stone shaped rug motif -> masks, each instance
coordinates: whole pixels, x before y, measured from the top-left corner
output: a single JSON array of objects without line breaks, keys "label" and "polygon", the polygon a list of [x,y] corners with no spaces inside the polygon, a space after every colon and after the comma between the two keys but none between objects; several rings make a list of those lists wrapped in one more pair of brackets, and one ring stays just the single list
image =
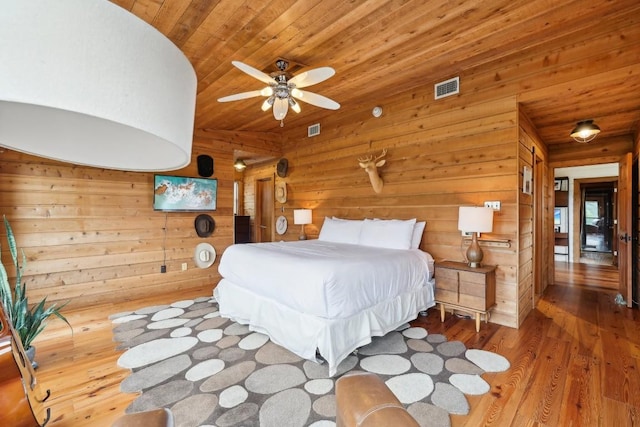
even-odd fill
[{"label": "stone shaped rug motif", "polygon": [[348,371],[368,371],[378,374],[421,425],[450,426],[450,414],[467,415],[469,408],[465,395],[487,394],[491,386],[480,376],[486,372],[499,372],[509,369],[509,362],[498,354],[481,350],[469,350],[459,341],[447,341],[445,335],[429,334],[425,329],[408,327],[379,337],[350,356],[339,365],[337,374],[332,378],[328,376],[328,365],[305,360],[270,341],[268,337],[219,315],[217,303],[210,296],[193,300],[186,300],[163,306],[154,306],[128,313],[120,313],[110,317],[114,325],[114,340],[120,343],[118,348],[125,351],[118,360],[118,365],[133,371],[121,384],[121,392],[142,393],[127,409],[129,413],[164,407],[172,409],[177,427],[247,427],[251,426],[272,427],[293,426],[336,427],[335,380]]}]

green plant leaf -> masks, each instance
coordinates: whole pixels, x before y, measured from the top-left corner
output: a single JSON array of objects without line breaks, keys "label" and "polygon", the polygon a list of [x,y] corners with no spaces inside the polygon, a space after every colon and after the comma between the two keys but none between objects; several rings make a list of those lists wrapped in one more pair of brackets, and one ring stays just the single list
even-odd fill
[{"label": "green plant leaf", "polygon": [[64,321],[70,328],[73,335],[73,329],[67,319],[58,311],[66,305],[68,301],[58,307],[55,303],[46,308],[46,297],[36,304],[29,307],[26,285],[22,283],[23,268],[26,264],[26,256],[23,250],[20,250],[21,256],[21,262],[18,261],[18,250],[12,229],[7,218],[3,215],[5,228],[7,233],[7,239],[16,274],[13,290],[5,267],[0,261],[0,291],[2,303],[9,318],[25,349],[31,346],[32,342],[46,327],[46,321],[50,316],[54,315]]}]

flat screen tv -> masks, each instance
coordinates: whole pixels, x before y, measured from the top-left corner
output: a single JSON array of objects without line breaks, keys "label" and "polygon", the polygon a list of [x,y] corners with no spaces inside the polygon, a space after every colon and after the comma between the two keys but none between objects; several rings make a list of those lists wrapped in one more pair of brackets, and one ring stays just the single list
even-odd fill
[{"label": "flat screen tv", "polygon": [[216,210],[217,192],[217,179],[213,179],[160,175],[154,175],[154,190],[153,209],[160,211],[209,211]]}]

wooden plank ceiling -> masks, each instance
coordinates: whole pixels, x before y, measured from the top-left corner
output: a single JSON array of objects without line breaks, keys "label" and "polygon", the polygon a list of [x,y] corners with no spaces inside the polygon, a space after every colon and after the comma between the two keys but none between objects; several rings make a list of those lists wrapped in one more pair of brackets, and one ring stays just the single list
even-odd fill
[{"label": "wooden plank ceiling", "polygon": [[[201,129],[282,132],[289,128],[308,125],[333,112],[303,103],[301,114],[288,113],[283,129],[270,112],[260,111],[261,97],[226,103],[217,102],[218,97],[263,88],[264,84],[233,67],[230,62],[235,59],[267,72],[274,70],[275,59],[283,58],[300,65],[299,71],[330,65],[337,71],[335,77],[307,89],[338,101],[347,110],[374,105],[376,100],[404,91],[433,84],[479,66],[503,60],[525,49],[556,47],[566,38],[579,32],[602,35],[621,21],[626,26],[640,14],[640,3],[636,0],[597,1],[591,0],[471,0],[465,1],[425,0],[113,0],[118,4],[153,25],[166,35],[184,52],[196,69],[199,83],[195,127]],[[518,94],[544,141],[550,144],[569,143],[568,128],[579,120],[593,118],[603,128],[603,136],[632,135],[640,118],[640,74],[637,66],[612,77],[606,84],[574,78],[552,93],[531,91]]]}]

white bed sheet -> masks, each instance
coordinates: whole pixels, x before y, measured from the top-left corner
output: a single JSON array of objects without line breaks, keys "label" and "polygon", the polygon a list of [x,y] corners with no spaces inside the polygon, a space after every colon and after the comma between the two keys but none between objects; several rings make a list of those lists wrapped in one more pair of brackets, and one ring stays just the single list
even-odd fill
[{"label": "white bed sheet", "polygon": [[[329,375],[334,375],[340,362],[358,347],[368,344],[373,336],[381,336],[416,318],[418,313],[435,305],[434,298],[433,261],[430,255],[418,250],[394,250],[371,248],[372,252],[360,246],[313,241],[269,244],[236,245],[252,248],[250,252],[258,246],[259,259],[248,262],[232,250],[229,257],[224,257],[232,247],[226,249],[221,260],[220,273],[224,276],[213,292],[219,304],[221,315],[247,325],[253,330],[268,335],[272,341],[309,360],[317,361],[317,352],[329,364]],[[395,292],[385,292],[383,282],[370,273],[364,277],[374,279],[371,286],[360,286],[361,289],[378,289],[366,297],[348,297],[352,302],[357,300],[358,309],[348,308],[349,316],[341,313],[334,317],[320,316],[317,312],[330,312],[338,307],[347,306],[341,296],[336,304],[331,305],[323,311],[317,308],[317,301],[308,296],[304,298],[304,284],[311,271],[290,258],[285,262],[273,259],[273,253],[262,253],[261,247],[277,246],[275,253],[288,252],[284,247],[295,247],[316,261],[323,256],[312,256],[327,250],[342,259],[346,256],[351,259],[350,263],[367,271],[367,267],[380,264],[389,258],[389,251],[398,253],[415,253],[409,259],[419,258],[424,270],[419,274],[414,271],[408,277],[419,275],[423,279]],[[248,280],[249,284],[237,281],[246,280],[236,267],[241,267],[252,272],[255,278]],[[378,252],[378,256],[355,262],[357,250],[369,255]],[[285,281],[293,284],[293,291],[282,286]],[[318,263],[329,269],[327,258]],[[295,295],[284,298],[282,293]],[[304,311],[306,307],[312,307],[311,312]],[[395,289],[400,285],[387,286]],[[352,246],[341,249],[337,246]],[[266,273],[274,269],[277,273]],[[294,261],[294,267],[287,264]]]},{"label": "white bed sheet", "polygon": [[433,260],[429,254],[417,249],[403,250],[380,248],[315,240],[307,241],[262,243],[234,245],[226,249],[221,258],[219,272],[222,277],[250,291],[271,299],[300,312],[325,318],[347,318],[393,296],[423,287],[433,276]]}]

